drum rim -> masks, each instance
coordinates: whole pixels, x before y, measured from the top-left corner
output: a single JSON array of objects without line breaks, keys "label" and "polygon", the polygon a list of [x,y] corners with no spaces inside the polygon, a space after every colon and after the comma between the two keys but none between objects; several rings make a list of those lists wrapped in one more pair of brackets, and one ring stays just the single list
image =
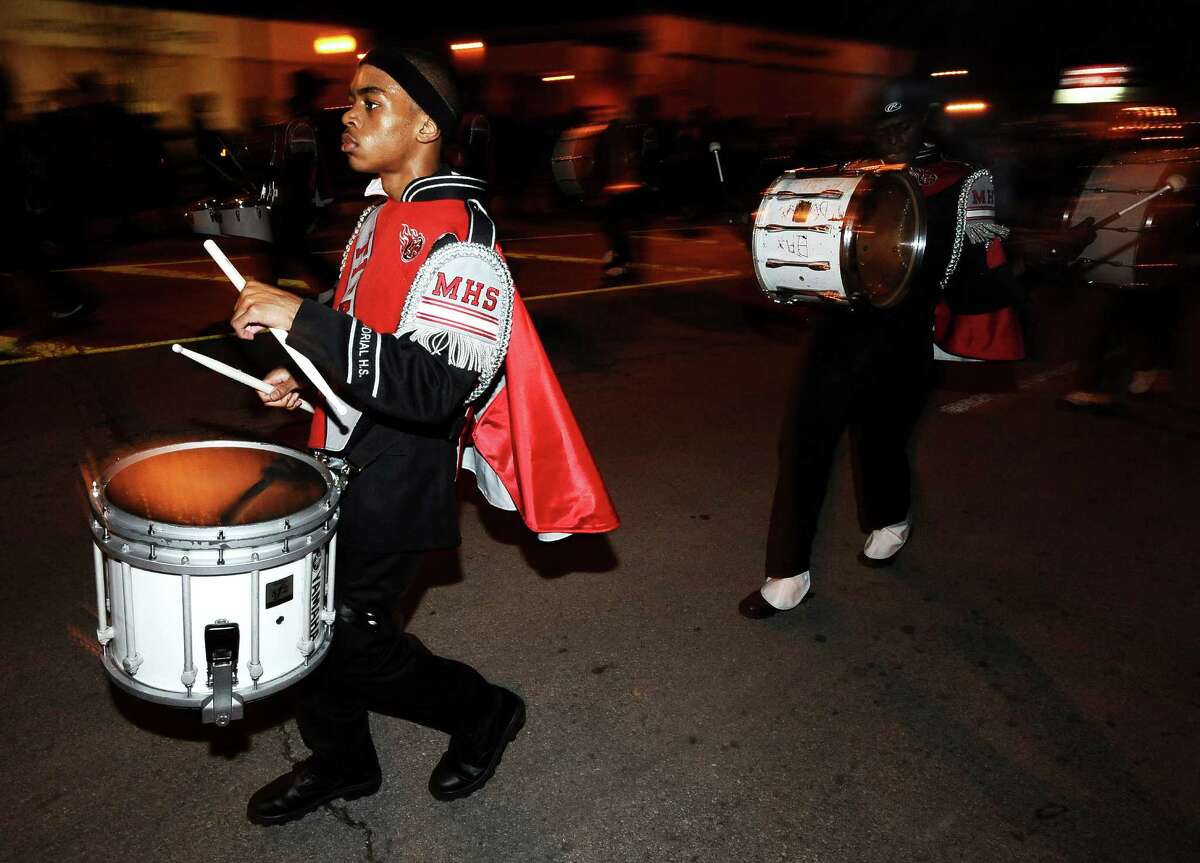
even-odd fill
[{"label": "drum rim", "polygon": [[[216,543],[231,548],[255,544],[262,539],[303,535],[330,520],[337,507],[341,490],[328,466],[307,453],[284,446],[253,441],[222,440],[192,441],[165,445],[137,452],[127,458],[119,458],[106,468],[90,495],[90,502],[95,520],[100,526],[118,536],[131,538],[138,542],[148,542],[169,545],[175,544]],[[316,470],[326,485],[325,493],[313,504],[281,518],[235,526],[191,526],[149,519],[127,512],[111,502],[105,492],[110,481],[125,468],[161,454],[192,449],[212,449],[217,448],[260,449],[295,458]]]},{"label": "drum rim", "polygon": [[[165,706],[181,708],[199,709],[212,693],[210,689],[196,690],[196,695],[188,696],[185,691],[162,689],[139,681],[124,670],[114,655],[106,648],[101,659],[102,665],[110,681],[128,694],[141,700]],[[327,633],[309,657],[296,666],[287,674],[260,686],[246,689],[235,688],[231,691],[245,702],[257,701],[291,687],[312,673],[325,659],[332,641],[332,628],[327,626],[323,629]]]},{"label": "drum rim", "polygon": [[[847,284],[847,294],[854,304],[881,310],[896,307],[906,298],[922,265],[927,244],[928,230],[927,214],[924,197],[916,183],[907,173],[899,171],[876,171],[862,174],[863,181],[856,186],[851,196],[843,221],[840,249],[840,260],[843,283]],[[856,227],[862,202],[874,188],[886,183],[897,183],[903,188],[914,208],[917,223],[914,232],[913,261],[900,283],[882,302],[878,302],[863,290],[861,277],[854,254],[857,235]]]}]

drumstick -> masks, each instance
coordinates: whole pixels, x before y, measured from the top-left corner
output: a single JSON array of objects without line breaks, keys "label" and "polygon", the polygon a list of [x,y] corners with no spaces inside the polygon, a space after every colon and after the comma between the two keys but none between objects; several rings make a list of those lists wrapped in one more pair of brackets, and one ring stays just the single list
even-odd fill
[{"label": "drumstick", "polygon": [[[277,328],[271,328],[272,333],[280,344],[322,394],[332,409],[339,415],[346,415],[350,408],[336,395],[320,373],[307,357],[287,344],[285,331]],[[213,240],[204,241],[203,246],[231,282],[240,293],[245,287],[245,280]]]},{"label": "drumstick", "polygon": [[[270,393],[276,388],[267,382],[249,375],[234,367],[200,353],[187,349],[177,343],[172,345],[172,350],[224,376],[264,393]],[[314,413],[314,408],[305,400],[301,398],[299,407],[309,413]]]},{"label": "drumstick", "polygon": [[1155,198],[1167,192],[1178,192],[1187,186],[1186,178],[1178,174],[1172,174],[1166,178],[1166,183],[1163,187],[1120,210],[1094,223],[1093,229],[1098,229],[1106,226],[1133,210],[1148,203]]}]

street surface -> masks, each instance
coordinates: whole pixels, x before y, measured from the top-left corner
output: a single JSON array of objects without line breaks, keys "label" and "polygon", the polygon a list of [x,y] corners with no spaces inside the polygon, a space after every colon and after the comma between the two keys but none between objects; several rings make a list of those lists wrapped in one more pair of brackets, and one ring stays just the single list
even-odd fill
[{"label": "street surface", "polygon": [[[731,227],[658,222],[640,236],[637,279],[613,291],[599,284],[604,241],[585,214],[539,223],[498,220],[514,273],[624,521],[617,533],[540,546],[514,516],[487,509],[467,479],[462,483],[463,548],[430,558],[426,580],[410,601],[411,628],[436,652],[465,660],[526,698],[530,718],[490,784],[475,797],[445,805],[424,788],[446,739],[383,715],[372,718],[386,780],[378,795],[325,808],[292,825],[263,829],[244,820],[247,795],[304,755],[285,694],[248,705],[246,719],[225,731],[201,725],[197,716],[141,703],[110,687],[97,659],[95,592],[82,477],[119,455],[186,438],[237,438],[303,445],[305,416],[261,408],[254,393],[170,353],[175,340],[260,375],[278,360],[270,338],[249,346],[228,335],[234,292],[192,236],[115,248],[78,276],[92,309],[26,341],[15,331],[0,332],[0,395],[9,419],[0,433],[4,544],[11,557],[0,591],[9,619],[0,632],[6,744],[0,775],[0,859],[16,861],[520,861],[821,861],[1188,861],[1200,859],[1200,588],[1196,570],[1200,414],[1151,397],[1117,418],[1062,412],[1053,403],[1069,387],[1077,343],[1070,297],[1042,296],[1042,349],[1037,359],[1007,368],[948,369],[916,435],[915,536],[892,569],[862,568],[849,462],[840,456],[816,553],[813,598],[789,614],[753,623],[736,614],[737,601],[760,582],[778,425],[805,318],[767,302],[757,290],[744,244]],[[256,272],[252,246],[221,243],[247,275]],[[340,257],[345,226],[321,235],[317,248]]]}]

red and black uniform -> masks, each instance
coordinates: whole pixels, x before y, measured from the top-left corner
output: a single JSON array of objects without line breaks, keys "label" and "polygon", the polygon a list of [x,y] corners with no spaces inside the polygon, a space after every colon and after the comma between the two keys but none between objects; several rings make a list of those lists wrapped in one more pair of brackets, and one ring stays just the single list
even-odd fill
[{"label": "red and black uniform", "polygon": [[[376,762],[366,714],[370,707],[446,732],[469,763],[500,706],[500,691],[467,665],[435,656],[393,621],[393,606],[415,577],[422,551],[456,546],[460,541],[455,486],[460,439],[473,440],[479,461],[498,463],[493,475],[504,475],[505,459],[526,465],[526,483],[548,473],[577,482],[540,487],[539,506],[515,505],[533,529],[556,533],[615,529],[615,514],[564,400],[557,415],[559,427],[547,431],[558,447],[542,445],[537,435],[504,435],[489,436],[471,428],[465,402],[479,382],[479,374],[451,365],[445,351],[432,351],[397,331],[413,279],[432,250],[441,243],[467,240],[496,248],[496,230],[479,201],[485,191],[482,180],[446,173],[414,180],[402,195],[366,212],[349,245],[331,308],[305,300],[289,333],[289,343],[313,360],[352,407],[351,415],[337,422],[318,410],[309,444],[344,457],[363,470],[351,479],[341,503],[336,580],[339,616],[331,649],[300,704],[298,723],[304,740],[318,758],[355,772],[373,770]],[[505,376],[494,381],[479,417],[493,427],[505,416],[533,403],[536,417],[539,392],[562,396],[517,297]],[[572,441],[577,445],[568,458],[585,469],[558,469]],[[512,486],[510,503],[524,504],[521,488]]]},{"label": "red and black uniform", "polygon": [[[928,209],[927,245],[922,268],[907,296],[897,305],[886,309],[814,310],[809,338],[789,395],[779,445],[779,468],[768,533],[766,576],[786,579],[809,570],[812,546],[838,440],[850,428],[860,525],[865,533],[904,521],[910,510],[911,482],[908,453],[909,439],[926,400],[931,377],[935,317],[941,324],[937,342],[946,350],[980,358],[977,348],[997,359],[1019,359],[1021,348],[1015,317],[1009,309],[1008,278],[999,241],[971,242],[960,231],[964,186],[975,168],[945,159],[927,146],[907,168],[924,193]],[[961,255],[951,276],[945,277],[958,235]]]}]

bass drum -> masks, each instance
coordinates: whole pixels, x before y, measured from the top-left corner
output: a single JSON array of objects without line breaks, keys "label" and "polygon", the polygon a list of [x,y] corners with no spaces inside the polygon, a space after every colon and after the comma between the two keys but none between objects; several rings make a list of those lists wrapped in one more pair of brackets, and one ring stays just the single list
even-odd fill
[{"label": "bass drum", "polygon": [[923,195],[908,174],[891,170],[842,172],[818,175],[796,170],[786,172],[766,190],[756,214],[752,240],[753,263],[760,287],[771,300],[784,304],[803,302],[881,308],[893,307],[905,298],[924,257],[928,222]]},{"label": "bass drum", "polygon": [[570,197],[582,199],[596,198],[601,192],[604,184],[603,172],[598,166],[598,153],[601,137],[607,128],[606,124],[593,124],[567,129],[561,134],[552,152],[551,167],[554,180],[560,191]]},{"label": "bass drum", "polygon": [[1180,191],[1162,194],[1146,204],[1097,229],[1095,238],[1083,251],[1076,262],[1083,279],[1089,284],[1127,289],[1153,288],[1179,284],[1191,276],[1184,257],[1196,240],[1196,184],[1200,159],[1200,148],[1150,150],[1108,158],[1092,169],[1072,210],[1064,215],[1064,222],[1072,226],[1090,217],[1097,222],[1167,185],[1167,178],[1174,174],[1184,177],[1188,184]]}]

